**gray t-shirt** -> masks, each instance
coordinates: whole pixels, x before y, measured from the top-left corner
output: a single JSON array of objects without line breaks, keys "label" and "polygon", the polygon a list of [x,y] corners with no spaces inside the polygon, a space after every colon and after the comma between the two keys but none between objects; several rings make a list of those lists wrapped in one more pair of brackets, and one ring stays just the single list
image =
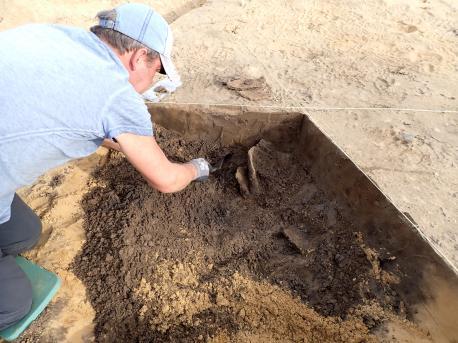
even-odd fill
[{"label": "gray t-shirt", "polygon": [[115,54],[93,34],[82,29],[53,25],[28,25],[11,30],[0,32],[0,224],[10,219],[10,207],[15,191],[22,186],[30,184],[46,171],[70,160],[80,158],[91,154],[100,146],[104,138],[113,138],[122,133],[133,133],[139,135],[152,135],[153,131],[151,119],[143,100],[128,81],[128,73]]}]

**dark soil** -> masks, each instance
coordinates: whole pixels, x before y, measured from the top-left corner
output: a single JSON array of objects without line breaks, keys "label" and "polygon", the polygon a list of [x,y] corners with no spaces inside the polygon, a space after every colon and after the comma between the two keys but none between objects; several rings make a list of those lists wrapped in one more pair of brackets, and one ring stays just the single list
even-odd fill
[{"label": "dark soil", "polygon": [[[232,276],[235,272],[276,285],[298,297],[321,315],[338,317],[345,319],[359,306],[375,301],[384,309],[395,312],[404,311],[404,305],[392,287],[396,276],[385,274],[379,269],[376,252],[369,254],[357,229],[343,215],[338,205],[328,198],[318,189],[309,173],[295,160],[295,156],[264,141],[259,147],[255,161],[260,190],[257,195],[241,196],[235,173],[238,166],[247,166],[247,149],[242,147],[221,147],[216,144],[194,140],[185,140],[178,135],[164,129],[158,129],[157,140],[168,156],[175,161],[187,161],[195,157],[205,157],[212,161],[231,152],[232,154],[221,170],[204,183],[194,183],[182,192],[174,194],[162,194],[150,188],[129,163],[118,153],[112,153],[106,164],[93,175],[97,184],[84,198],[83,205],[86,214],[85,225],[87,241],[73,266],[77,274],[87,286],[89,298],[96,311],[96,337],[98,341],[188,342],[211,338],[220,330],[225,329],[229,336],[242,329],[247,330],[228,307],[220,305],[215,295],[210,293],[210,301],[213,305],[193,315],[191,321],[180,320],[164,329],[151,324],[151,320],[159,316],[158,298],[146,309],[134,290],[139,289],[142,279],[152,282],[157,278],[157,266],[167,260],[191,265],[198,260],[208,267],[198,267],[199,282],[207,284]],[[362,320],[370,330],[380,323],[367,314]]]}]

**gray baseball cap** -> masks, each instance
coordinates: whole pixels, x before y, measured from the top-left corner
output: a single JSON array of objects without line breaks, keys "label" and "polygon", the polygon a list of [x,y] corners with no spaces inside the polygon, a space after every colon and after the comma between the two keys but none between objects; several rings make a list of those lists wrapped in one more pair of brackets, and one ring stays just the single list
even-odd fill
[{"label": "gray baseball cap", "polygon": [[167,75],[170,80],[177,85],[181,85],[180,77],[172,61],[171,53],[173,42],[173,36],[170,26],[162,16],[147,5],[135,3],[127,3],[119,6],[115,8],[116,14],[116,21],[104,19],[100,19],[99,26],[117,31],[139,42],[149,48],[159,53],[162,66],[160,73]]}]

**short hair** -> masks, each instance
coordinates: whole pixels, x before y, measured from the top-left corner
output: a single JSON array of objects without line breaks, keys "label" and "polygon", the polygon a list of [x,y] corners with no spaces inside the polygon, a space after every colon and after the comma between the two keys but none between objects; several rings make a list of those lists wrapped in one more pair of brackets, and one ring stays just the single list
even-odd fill
[{"label": "short hair", "polygon": [[[114,48],[118,50],[122,54],[128,52],[137,50],[143,48],[147,50],[147,61],[152,62],[159,57],[159,53],[149,48],[136,40],[129,37],[119,32],[112,29],[103,27],[99,25],[97,25],[90,28],[91,32]],[[96,16],[99,20],[110,20],[114,22],[116,19],[117,15],[116,11],[113,9],[99,12]]]}]

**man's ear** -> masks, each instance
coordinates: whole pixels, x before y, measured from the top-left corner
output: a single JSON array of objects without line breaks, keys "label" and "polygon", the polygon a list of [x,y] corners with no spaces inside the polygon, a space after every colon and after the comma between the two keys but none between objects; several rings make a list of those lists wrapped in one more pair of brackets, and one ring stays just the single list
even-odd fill
[{"label": "man's ear", "polygon": [[134,71],[141,65],[146,62],[147,56],[147,51],[145,48],[141,48],[132,53],[132,54],[129,61],[129,66],[132,71]]}]

